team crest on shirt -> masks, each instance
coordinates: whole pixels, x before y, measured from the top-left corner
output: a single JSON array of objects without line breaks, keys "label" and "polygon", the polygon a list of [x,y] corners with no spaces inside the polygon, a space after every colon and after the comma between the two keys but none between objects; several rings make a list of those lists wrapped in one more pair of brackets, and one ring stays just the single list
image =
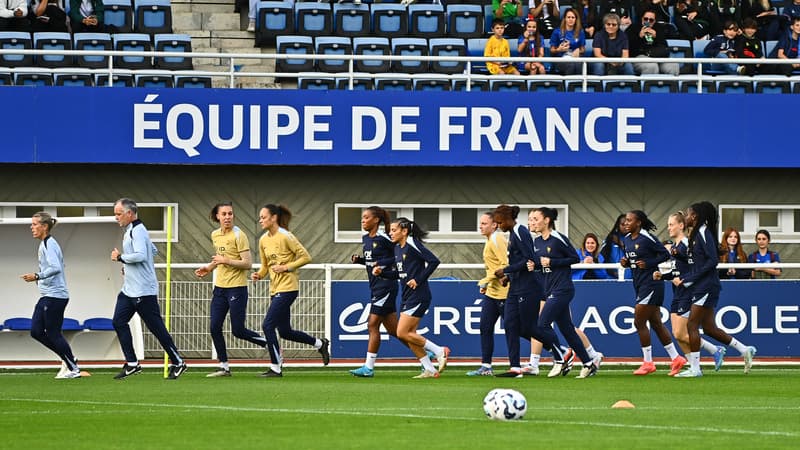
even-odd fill
[{"label": "team crest on shirt", "polygon": [[548,254],[551,253],[551,247],[547,246],[546,249],[546,251]]},{"label": "team crest on shirt", "polygon": [[377,246],[377,242],[373,242],[372,245],[373,248],[376,248]]}]

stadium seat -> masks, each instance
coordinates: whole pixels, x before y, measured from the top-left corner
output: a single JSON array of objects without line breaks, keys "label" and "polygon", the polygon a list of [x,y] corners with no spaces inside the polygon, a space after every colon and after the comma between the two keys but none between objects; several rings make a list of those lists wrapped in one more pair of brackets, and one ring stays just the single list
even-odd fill
[{"label": "stadium seat", "polygon": [[374,35],[391,38],[400,37],[408,36],[408,13],[405,6],[387,3],[378,3],[372,5],[372,22]]},{"label": "stadium seat", "polygon": [[86,86],[90,87],[94,85],[94,76],[86,71],[86,70],[78,68],[65,68],[60,70],[54,74],[54,86],[70,86],[77,87]]},{"label": "stadium seat", "polygon": [[309,77],[302,77],[298,78],[298,89],[323,90],[332,90],[336,87],[334,78],[321,78],[316,75]]},{"label": "stadium seat", "polygon": [[[421,38],[393,38],[391,41],[393,55],[410,57],[419,56],[428,56],[428,40]],[[397,60],[392,62],[392,71],[404,73],[429,73],[429,65],[428,61],[412,60]]]},{"label": "stadium seat", "polygon": [[560,80],[548,79],[529,79],[528,82],[528,90],[531,92],[565,92],[565,87],[564,83]]},{"label": "stadium seat", "polygon": [[[473,38],[467,40],[467,54],[471,57],[484,57],[484,52],[488,38]],[[489,74],[485,61],[471,61],[471,72],[474,74]]]},{"label": "stadium seat", "polygon": [[447,9],[447,32],[448,36],[466,39],[473,38],[485,37],[484,26],[483,8],[477,5],[455,4],[448,4]]},{"label": "stadium seat", "polygon": [[[114,49],[120,51],[150,52],[152,49],[151,39],[148,34],[138,33],[117,33],[113,35]],[[137,69],[148,69],[152,68],[152,58],[148,56],[130,55],[123,56],[114,56],[114,66],[117,67],[136,70]]]},{"label": "stadium seat", "polygon": [[603,92],[603,81],[599,80],[586,80],[586,85],[584,90],[583,80],[566,80],[565,82],[566,92]]},{"label": "stadium seat", "polygon": [[[16,32],[4,31],[0,33],[0,50],[12,49],[16,50],[33,49],[33,42],[30,33],[24,32]],[[34,60],[33,55],[22,55],[0,54],[0,66],[5,67],[28,67],[33,66]]]},{"label": "stadium seat", "polygon": [[278,36],[276,39],[276,52],[279,54],[306,56],[304,58],[276,59],[276,67],[277,71],[286,73],[309,72],[314,70],[314,61],[313,57],[314,51],[312,36]]},{"label": "stadium seat", "polygon": [[644,79],[642,82],[642,92],[655,93],[675,93],[679,92],[679,85],[678,80],[666,80]]},{"label": "stadium seat", "polygon": [[[37,49],[46,50],[58,50],[60,51],[72,49],[72,39],[69,33],[63,32],[41,32],[33,34],[33,47]],[[72,55],[68,56],[61,54],[56,54],[52,55],[41,55],[36,58],[36,65],[40,67],[56,68],[59,67],[69,67],[74,65]]]},{"label": "stadium seat", "polygon": [[[117,33],[129,33],[133,31],[133,8],[130,0],[103,0],[104,8],[104,23],[107,25],[114,26]],[[70,2],[66,1],[67,5]]]},{"label": "stadium seat", "polygon": [[[73,36],[73,48],[76,50],[100,50],[109,51],[113,49],[113,45],[111,35],[107,33],[75,33]],[[76,62],[78,66],[88,68],[103,68],[108,67],[108,56],[100,55],[80,55],[76,57]]]},{"label": "stadium seat", "polygon": [[186,34],[155,34],[153,40],[155,52],[168,52],[175,53],[176,56],[158,56],[154,57],[154,66],[161,69],[170,70],[193,70],[193,65],[192,58],[184,56],[177,56],[180,53],[192,53],[191,37]]},{"label": "stadium seat", "polygon": [[735,80],[717,80],[717,93],[727,93],[744,94],[753,92],[753,85],[751,81]]},{"label": "stadium seat", "polygon": [[[317,55],[353,55],[353,48],[351,39],[347,37],[330,36],[315,38],[315,50]],[[325,72],[346,72],[350,70],[349,65],[351,60],[343,59],[317,59],[316,63],[318,71]]]},{"label": "stadium seat", "polygon": [[11,73],[9,72],[4,71],[0,71],[0,86],[8,86],[13,85],[13,77]]},{"label": "stadium seat", "polygon": [[778,40],[770,40],[768,41],[764,41],[764,57],[769,58],[777,58],[777,48]]},{"label": "stadium seat", "polygon": [[365,4],[352,4],[338,3],[333,5],[334,30],[334,34],[338,36],[351,37],[366,37],[371,35],[371,16],[369,6]]},{"label": "stadium seat", "polygon": [[83,328],[78,320],[70,318],[64,318],[62,324],[62,331],[78,331],[83,330]]},{"label": "stadium seat", "polygon": [[[705,48],[711,40],[705,39],[700,39],[692,41],[692,53],[693,57],[698,58],[709,58],[704,52]],[[711,65],[707,63],[702,65],[702,70],[704,74],[715,75],[720,74],[724,74],[724,71],[717,70],[716,68],[711,66]]]},{"label": "stadium seat", "polygon": [[83,328],[87,330],[100,331],[110,331],[114,330],[113,323],[112,319],[106,318],[91,318],[85,320],[83,324]]},{"label": "stadium seat", "polygon": [[277,36],[284,35],[293,34],[295,30],[294,21],[294,10],[291,1],[258,1],[257,6],[256,26],[255,41],[257,46],[265,46],[273,44]]},{"label": "stadium seat", "polygon": [[623,79],[607,80],[603,80],[604,92],[615,92],[636,93],[641,92],[641,85],[639,80],[632,77],[629,79]]},{"label": "stadium seat", "polygon": [[447,79],[415,79],[413,85],[414,91],[451,91],[451,82]]},{"label": "stadium seat", "polygon": [[177,88],[212,88],[212,78],[207,76],[185,75],[181,75],[175,74],[174,79],[174,86]]},{"label": "stadium seat", "polygon": [[[467,56],[467,48],[464,40],[459,38],[433,38],[428,41],[430,49],[428,53],[432,56],[445,57],[462,57]],[[466,62],[451,60],[433,60],[430,65],[431,72],[441,74],[457,74],[464,73],[466,66]]]},{"label": "stadium seat", "polygon": [[11,319],[6,319],[3,323],[4,328],[10,330],[30,330],[32,326],[32,320],[29,318],[9,318]]},{"label": "stadium seat", "polygon": [[[488,80],[470,80],[470,92],[487,91],[489,90],[489,84]],[[453,91],[466,91],[467,84],[466,80],[455,80],[453,84]]]},{"label": "stadium seat", "polygon": [[[391,55],[391,47],[388,39],[380,37],[357,37],[353,39],[353,51],[354,55],[363,55],[376,56],[381,55],[386,56]],[[389,72],[390,64],[390,60],[378,60],[362,59],[355,61],[355,70],[360,72],[375,73],[382,73]]]},{"label": "stadium seat", "polygon": [[787,93],[791,93],[791,85],[789,81],[774,81],[760,80],[756,79],[754,93],[776,94]]},{"label": "stadium seat", "polygon": [[[691,93],[696,94],[698,91],[698,82],[695,80],[680,80],[680,92],[685,93]],[[716,82],[709,80],[707,81],[701,81],[702,93],[716,93]]]},{"label": "stadium seat", "polygon": [[527,92],[528,88],[526,80],[518,80],[506,79],[490,79],[490,91],[511,92]]},{"label": "stadium seat", "polygon": [[135,0],[135,25],[134,30],[139,33],[144,33],[152,35],[157,34],[167,34],[172,33],[172,14],[170,0]]},{"label": "stadium seat", "polygon": [[377,79],[376,90],[402,90],[407,91],[412,90],[412,83],[410,79]]},{"label": "stadium seat", "polygon": [[[134,79],[131,71],[123,69],[116,69],[111,77],[111,87],[134,87]],[[101,87],[105,87],[109,86],[109,78],[108,74],[95,74],[95,86]]]},{"label": "stadium seat", "polygon": [[[667,44],[671,58],[689,58],[693,57],[693,45],[690,41],[681,39],[668,39]],[[680,63],[680,73],[692,73],[693,69],[692,64]]]},{"label": "stadium seat", "polygon": [[408,7],[409,20],[409,34],[412,36],[426,38],[437,38],[446,36],[446,25],[443,5],[433,4],[429,5],[419,4],[413,4]]},{"label": "stadium seat", "polygon": [[159,73],[139,74],[135,75],[135,83],[136,87],[155,88],[172,88],[174,84],[172,73],[167,71],[162,71]]},{"label": "stadium seat", "polygon": [[298,35],[315,37],[332,34],[333,28],[333,22],[332,9],[329,3],[313,2],[300,2],[295,4],[296,20],[296,34]]},{"label": "stadium seat", "polygon": [[[352,90],[374,90],[374,81],[370,78],[353,78]],[[350,78],[337,78],[336,83],[336,88],[340,90],[350,90]]]}]

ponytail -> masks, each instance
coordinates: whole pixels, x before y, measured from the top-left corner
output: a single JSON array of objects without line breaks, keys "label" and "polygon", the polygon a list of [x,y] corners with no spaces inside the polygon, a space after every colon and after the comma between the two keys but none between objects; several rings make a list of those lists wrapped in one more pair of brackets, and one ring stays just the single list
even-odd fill
[{"label": "ponytail", "polygon": [[42,211],[35,213],[32,217],[38,220],[39,223],[45,225],[49,234],[56,225],[57,223],[57,219],[53,217],[49,213]]},{"label": "ponytail", "polygon": [[391,221],[389,212],[381,207],[375,206],[371,206],[365,209],[370,212],[373,216],[379,218],[379,223],[383,223],[385,233],[389,235]]},{"label": "ponytail", "polygon": [[408,230],[408,235],[412,237],[419,242],[424,243],[424,239],[428,236],[428,232],[422,228],[415,222],[405,217],[401,217],[394,221],[400,228]]},{"label": "ponytail", "polygon": [[268,210],[270,214],[277,216],[277,222],[279,227],[283,228],[288,230],[288,226],[290,221],[292,217],[292,213],[290,211],[286,206],[279,204],[278,205],[272,204],[266,204],[263,208]]}]

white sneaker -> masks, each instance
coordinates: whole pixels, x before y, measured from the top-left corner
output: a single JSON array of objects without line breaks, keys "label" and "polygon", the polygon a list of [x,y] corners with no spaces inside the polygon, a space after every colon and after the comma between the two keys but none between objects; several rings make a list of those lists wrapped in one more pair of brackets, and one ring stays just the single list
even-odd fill
[{"label": "white sneaker", "polygon": [[256,24],[255,20],[251,19],[248,24],[248,26],[246,30],[248,32],[255,32],[256,30]]},{"label": "white sneaker", "polygon": [[80,378],[81,376],[81,372],[79,368],[74,369],[76,370],[71,371],[67,370],[64,374],[60,374],[55,378],[58,379],[71,379]]},{"label": "white sneaker", "polygon": [[752,366],[753,360],[757,351],[756,347],[749,346],[745,352],[743,356],[744,360],[744,373],[747,374],[750,372]]},{"label": "white sneaker", "polygon": [[597,371],[597,367],[594,363],[594,362],[589,365],[590,366],[585,366],[581,369],[580,373],[576,378],[580,379],[584,379],[596,375]]},{"label": "white sneaker", "polygon": [[61,379],[65,373],[69,371],[69,370],[65,362],[62,361],[60,370],[54,378],[57,379]]},{"label": "white sneaker", "polygon": [[539,367],[537,366],[535,367],[531,365],[527,365],[521,369],[522,374],[526,376],[538,376],[539,374]]},{"label": "white sneaker", "polygon": [[703,375],[702,371],[696,370],[689,368],[675,375],[674,377],[678,378],[687,377],[702,377]]}]

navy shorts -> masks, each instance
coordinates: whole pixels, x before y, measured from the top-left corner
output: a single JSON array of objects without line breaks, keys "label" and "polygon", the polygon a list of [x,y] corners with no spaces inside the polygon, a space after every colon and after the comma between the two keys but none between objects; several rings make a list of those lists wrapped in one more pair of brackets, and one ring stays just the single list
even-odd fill
[{"label": "navy shorts", "polygon": [[712,309],[716,309],[719,299],[719,292],[715,293],[699,293],[694,295],[692,299],[692,306],[698,306]]},{"label": "navy shorts", "polygon": [[391,290],[391,291],[380,293],[373,293],[371,300],[370,314],[381,316],[386,316],[397,312],[396,299],[398,290]]},{"label": "navy shorts", "polygon": [[643,289],[637,293],[636,304],[639,305],[658,306],[662,306],[664,301],[664,289],[654,288],[656,289]]},{"label": "navy shorts", "polygon": [[430,306],[431,301],[430,299],[424,300],[417,298],[412,297],[402,303],[401,308],[401,313],[414,317],[420,318],[424,316],[427,312]]},{"label": "navy shorts", "polygon": [[686,318],[688,318],[691,309],[692,301],[692,297],[683,297],[681,298],[673,298],[671,305],[671,313]]}]

